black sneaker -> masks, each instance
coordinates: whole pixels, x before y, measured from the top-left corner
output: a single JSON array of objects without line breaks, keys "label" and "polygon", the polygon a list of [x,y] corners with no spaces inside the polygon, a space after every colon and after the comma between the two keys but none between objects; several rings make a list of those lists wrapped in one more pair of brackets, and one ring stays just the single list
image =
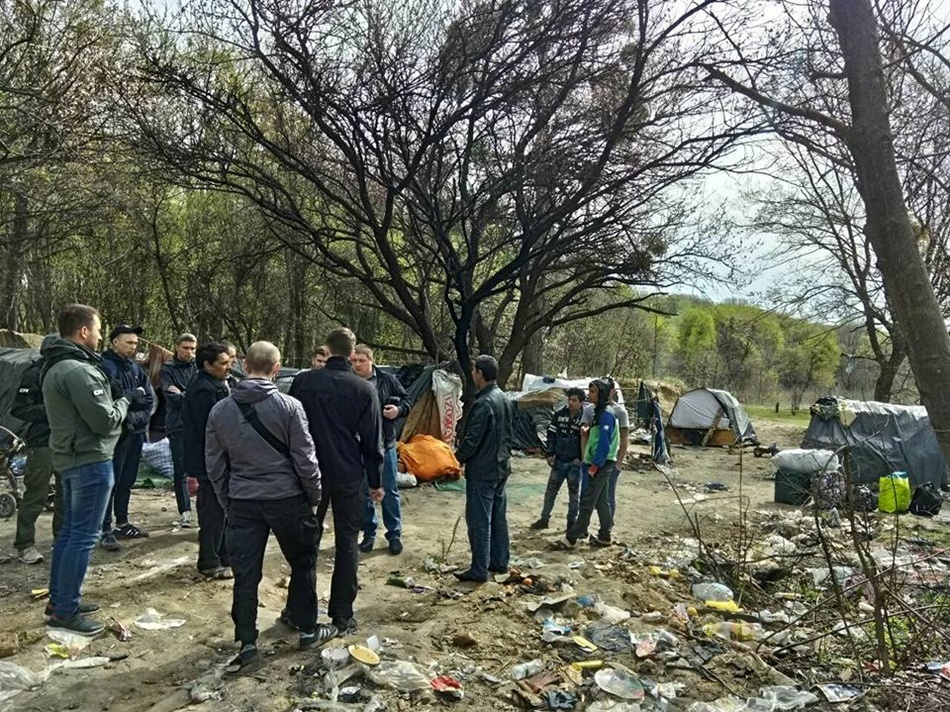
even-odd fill
[{"label": "black sneaker", "polygon": [[375,541],[375,537],[371,538],[364,536],[361,541],[359,545],[359,550],[364,553],[370,552],[374,547]]},{"label": "black sneaker", "polygon": [[293,623],[289,616],[288,610],[286,608],[281,611],[278,621],[284,625],[295,631],[299,630],[299,626]]},{"label": "black sneaker", "polygon": [[129,539],[148,538],[150,534],[146,531],[141,529],[130,523],[128,523],[123,526],[115,529],[113,532],[116,537],[122,539]]},{"label": "black sneaker", "polygon": [[113,552],[121,550],[121,546],[117,540],[113,532],[110,531],[102,535],[100,542],[100,546],[107,551]]},{"label": "black sneaker", "polygon": [[345,636],[356,632],[358,627],[356,617],[351,617],[349,618],[332,618],[332,627],[336,628],[338,636]]},{"label": "black sneaker", "polygon": [[547,519],[541,518],[530,525],[529,529],[536,530],[543,530],[548,528],[549,524],[549,520]]},{"label": "black sneaker", "polygon": [[301,631],[299,637],[299,647],[304,649],[323,644],[340,634],[335,625],[317,624],[314,630],[310,632]]},{"label": "black sneaker", "polygon": [[[78,607],[78,614],[85,615],[99,611],[101,609],[100,605],[92,602],[87,602],[81,600]],[[44,622],[49,622],[53,615],[54,614],[52,604],[48,603],[44,610]]]},{"label": "black sneaker", "polygon": [[593,547],[608,547],[612,545],[612,541],[609,537],[605,538],[599,536],[595,536],[591,535],[589,539],[589,545]]},{"label": "black sneaker", "polygon": [[59,630],[69,632],[86,637],[95,637],[101,634],[105,629],[104,625],[100,622],[77,613],[77,614],[67,619],[60,619],[55,616],[51,617],[47,624],[48,630]]},{"label": "black sneaker", "polygon": [[225,669],[229,673],[244,673],[251,672],[260,665],[261,659],[256,645],[252,643],[247,643],[242,646],[237,657],[233,659]]},{"label": "black sneaker", "polygon": [[403,550],[403,546],[400,537],[395,537],[389,541],[388,546],[390,554],[395,555],[401,554]]}]

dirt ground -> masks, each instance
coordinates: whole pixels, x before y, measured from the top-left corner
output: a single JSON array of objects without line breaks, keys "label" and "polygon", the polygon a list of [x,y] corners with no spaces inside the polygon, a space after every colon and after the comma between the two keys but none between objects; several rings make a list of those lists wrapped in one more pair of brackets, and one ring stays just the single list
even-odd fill
[{"label": "dirt ground", "polygon": [[[230,583],[205,581],[196,571],[197,529],[177,530],[171,525],[176,515],[172,492],[136,490],[132,502],[133,521],[152,532],[150,539],[123,544],[120,553],[95,550],[85,585],[85,596],[102,604],[104,618],[114,617],[134,632],[130,643],[102,636],[83,655],[127,656],[99,668],[54,671],[40,689],[17,694],[10,709],[50,712],[57,710],[253,710],[281,712],[293,709],[312,696],[326,699],[318,671],[321,652],[299,652],[294,635],[275,621],[282,607],[288,570],[274,541],[268,550],[258,619],[265,665],[254,677],[226,677],[218,684],[214,674],[235,653],[230,617]],[[462,679],[465,697],[453,705],[462,710],[518,709],[511,695],[510,666],[536,657],[548,662],[569,663],[573,652],[541,642],[541,627],[524,606],[539,599],[514,586],[493,582],[478,587],[459,583],[449,574],[427,571],[426,559],[464,567],[469,553],[463,520],[453,541],[451,531],[464,512],[464,493],[425,487],[402,491],[405,552],[392,557],[378,538],[377,551],[362,557],[359,575],[361,590],[356,603],[360,629],[347,643],[377,635],[383,645],[383,658],[412,661]],[[619,482],[614,547],[594,550],[583,544],[567,554],[547,549],[560,530],[566,508],[566,487],[558,501],[550,530],[536,533],[527,527],[539,514],[548,469],[541,459],[517,458],[508,491],[513,562],[541,559],[524,567],[554,581],[571,581],[575,595],[594,594],[607,603],[639,613],[666,609],[685,598],[668,581],[646,573],[650,562],[663,566],[672,535],[689,536],[683,510],[661,473],[649,466],[627,468]],[[673,448],[672,476],[688,506],[705,520],[729,525],[739,513],[740,455],[725,450]],[[14,561],[0,566],[0,635],[17,635],[19,652],[3,659],[39,672],[47,667],[43,603],[30,601],[29,591],[47,586],[48,563],[29,567]],[[723,686],[694,670],[661,670],[653,660],[628,657],[622,661],[639,674],[683,683],[671,709],[684,709],[694,699],[713,699],[727,693]],[[772,507],[773,483],[762,478],[772,470],[767,461],[745,452],[740,490],[754,508]],[[416,700],[360,679],[363,695],[378,694],[389,710],[438,709],[447,704],[430,693]],[[784,423],[756,422],[762,442],[791,448],[799,442],[802,428]],[[187,623],[167,631],[140,631],[132,622],[149,607]],[[321,608],[328,590],[333,539],[326,535],[317,568]],[[207,673],[220,698],[189,706],[189,687]],[[386,584],[396,570],[431,590],[416,592]],[[39,547],[45,552],[50,546],[50,515],[44,514],[39,521]],[[561,614],[581,620],[598,618],[572,601]],[[0,541],[13,541],[14,521],[0,521]],[[729,491],[706,493],[702,485],[713,481],[725,484]],[[628,624],[633,632],[651,628],[635,616]]]}]

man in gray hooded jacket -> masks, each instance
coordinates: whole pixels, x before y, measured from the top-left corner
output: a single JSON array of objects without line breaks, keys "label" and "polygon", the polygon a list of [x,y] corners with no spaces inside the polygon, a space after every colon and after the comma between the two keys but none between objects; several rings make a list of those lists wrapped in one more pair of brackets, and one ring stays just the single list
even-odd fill
[{"label": "man in gray hooded jacket", "polygon": [[280,352],[272,343],[261,341],[250,345],[244,363],[247,379],[236,384],[230,396],[215,404],[207,421],[205,458],[206,472],[227,518],[226,540],[234,576],[232,612],[236,641],[242,645],[237,663],[243,667],[260,661],[256,646],[257,632],[258,585],[261,579],[264,555],[269,532],[273,532],[291,569],[285,620],[300,631],[300,647],[307,648],[336,636],[336,627],[316,624],[317,606],[315,574],[316,544],[319,526],[314,515],[321,500],[320,474],[307,418],[300,402],[279,392],[273,380],[280,368]]}]

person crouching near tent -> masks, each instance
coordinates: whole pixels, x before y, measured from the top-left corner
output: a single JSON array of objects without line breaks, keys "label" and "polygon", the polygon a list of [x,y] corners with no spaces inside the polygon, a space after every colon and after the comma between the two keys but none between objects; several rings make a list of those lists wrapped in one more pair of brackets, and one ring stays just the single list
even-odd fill
[{"label": "person crouching near tent", "polygon": [[243,362],[247,378],[236,385],[231,395],[215,404],[208,418],[205,457],[207,475],[227,519],[227,545],[234,574],[232,617],[235,627],[235,639],[241,646],[237,662],[241,668],[258,663],[257,638],[258,587],[261,580],[268,535],[273,533],[291,569],[286,608],[281,618],[300,631],[299,642],[301,649],[319,645],[338,634],[335,626],[317,624],[316,570],[318,524],[316,515],[321,501],[321,476],[305,411],[300,401],[279,392],[273,380],[280,369],[280,352],[275,345],[262,340],[251,345]]},{"label": "person crouching near tent", "polygon": [[581,419],[585,394],[580,388],[567,389],[568,402],[566,406],[555,412],[547,433],[547,461],[551,468],[540,518],[531,525],[530,529],[539,530],[548,528],[551,513],[561,486],[567,480],[569,497],[565,532],[569,532],[577,518],[579,509],[579,496],[581,476]]},{"label": "person crouching near tent", "polygon": [[613,520],[609,499],[610,476],[616,464],[620,442],[620,434],[617,419],[609,409],[611,384],[602,379],[596,379],[589,387],[589,399],[594,406],[594,415],[583,460],[589,477],[589,484],[581,497],[579,515],[573,526],[566,536],[551,545],[556,549],[569,549],[574,547],[579,539],[586,534],[595,507],[600,521],[600,528],[596,537],[591,537],[590,544],[596,546],[609,546],[611,542],[611,532]]},{"label": "person crouching near tent", "polygon": [[472,377],[478,391],[468,415],[462,440],[456,452],[457,459],[463,465],[466,482],[466,518],[471,554],[471,566],[466,570],[454,574],[459,581],[487,582],[489,573],[507,573],[510,553],[507,513],[506,486],[511,472],[510,461],[514,433],[515,405],[496,385],[498,366],[496,358],[481,354],[475,359],[472,369]]}]

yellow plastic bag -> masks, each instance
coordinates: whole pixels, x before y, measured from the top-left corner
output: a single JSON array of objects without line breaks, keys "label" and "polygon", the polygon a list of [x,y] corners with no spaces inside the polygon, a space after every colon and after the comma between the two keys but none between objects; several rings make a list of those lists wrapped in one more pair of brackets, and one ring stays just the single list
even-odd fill
[{"label": "yellow plastic bag", "polygon": [[911,500],[911,489],[907,473],[903,472],[894,472],[889,475],[881,477],[879,481],[879,511],[891,513],[895,512],[900,513],[908,511]]}]

